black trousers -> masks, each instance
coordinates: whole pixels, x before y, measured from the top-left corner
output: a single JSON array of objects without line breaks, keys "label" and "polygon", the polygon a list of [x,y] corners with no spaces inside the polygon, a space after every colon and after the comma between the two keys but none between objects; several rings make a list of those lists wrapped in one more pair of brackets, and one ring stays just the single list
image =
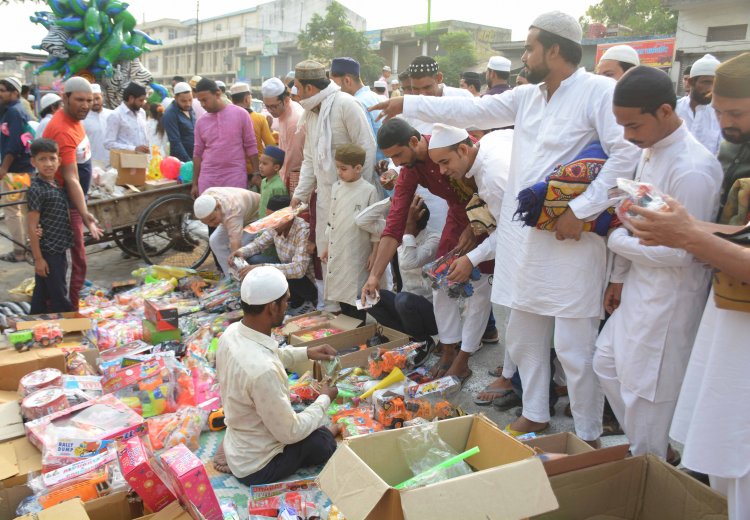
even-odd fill
[{"label": "black trousers", "polygon": [[249,486],[279,482],[295,473],[300,468],[320,465],[326,463],[336,450],[337,445],[332,433],[326,428],[322,427],[312,432],[306,439],[297,443],[285,446],[284,451],[278,454],[262,469],[245,477],[237,478],[243,484]]},{"label": "black trousers", "polygon": [[31,307],[30,314],[38,314],[64,312],[68,312],[72,310],[72,306],[68,296],[68,287],[66,282],[67,260],[67,254],[64,252],[55,254],[43,253],[43,256],[48,265],[49,273],[45,278],[35,274],[35,286],[32,296]]},{"label": "black trousers", "polygon": [[287,279],[290,292],[289,306],[294,308],[298,307],[308,301],[317,304],[317,288],[313,282],[306,276],[296,279]]},{"label": "black trousers", "polygon": [[379,302],[367,311],[375,320],[386,327],[394,329],[404,333],[418,341],[424,341],[438,332],[432,303],[424,297],[411,293],[405,292],[395,293],[381,289]]}]

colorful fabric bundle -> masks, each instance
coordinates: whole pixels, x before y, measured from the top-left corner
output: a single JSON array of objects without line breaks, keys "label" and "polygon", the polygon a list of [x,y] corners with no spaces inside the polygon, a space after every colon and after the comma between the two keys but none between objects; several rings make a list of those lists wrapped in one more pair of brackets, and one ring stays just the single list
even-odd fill
[{"label": "colorful fabric bundle", "polygon": [[[567,209],[569,202],[585,191],[596,178],[608,158],[599,141],[595,141],[586,146],[572,162],[559,166],[544,180],[518,193],[518,207],[514,215],[514,220],[521,220],[525,226],[533,226],[541,230],[553,231],[557,219]],[[615,215],[614,208],[609,208],[594,220],[585,222],[584,231],[594,232],[605,237],[610,229],[619,225],[619,221]]]}]

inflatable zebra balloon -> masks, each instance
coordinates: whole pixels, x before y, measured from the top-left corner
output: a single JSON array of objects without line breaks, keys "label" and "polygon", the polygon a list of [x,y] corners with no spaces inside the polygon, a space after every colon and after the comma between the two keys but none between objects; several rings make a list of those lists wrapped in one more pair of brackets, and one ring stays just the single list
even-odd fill
[{"label": "inflatable zebra balloon", "polygon": [[114,74],[110,77],[104,76],[99,81],[102,88],[102,93],[105,106],[114,109],[122,102],[122,92],[129,82],[135,82],[145,86],[151,85],[153,81],[153,77],[149,70],[144,67],[138,58],[129,61],[118,63],[115,67]]}]

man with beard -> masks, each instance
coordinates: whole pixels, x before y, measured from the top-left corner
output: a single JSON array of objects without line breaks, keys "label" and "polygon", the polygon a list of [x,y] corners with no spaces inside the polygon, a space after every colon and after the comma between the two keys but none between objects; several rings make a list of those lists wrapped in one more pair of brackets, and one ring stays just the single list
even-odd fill
[{"label": "man with beard", "polygon": [[593,141],[599,141],[608,158],[598,175],[558,218],[552,231],[524,227],[521,243],[507,243],[498,235],[492,302],[512,308],[505,340],[512,359],[518,366],[524,388],[522,416],[507,427],[514,434],[542,431],[549,425],[550,344],[554,344],[559,359],[566,374],[576,435],[596,445],[602,430],[603,393],[592,365],[605,285],[606,245],[601,235],[583,231],[585,221],[594,218],[610,206],[608,192],[618,177],[631,178],[639,157],[639,149],[625,140],[612,112],[612,98],[615,82],[580,69],[582,29],[577,20],[564,12],[554,11],[540,15],[530,26],[522,59],[529,72],[528,80],[537,86],[512,89],[501,94],[468,99],[407,96],[374,106],[389,118],[399,114],[464,127],[494,128],[515,125],[513,147],[508,183],[510,196],[504,197],[499,225],[511,225],[516,207],[515,195],[522,188],[543,180],[559,165],[568,163]]},{"label": "man with beard", "polygon": [[695,137],[701,143],[714,155],[718,152],[721,136],[721,131],[719,123],[711,103],[715,71],[720,63],[714,56],[707,54],[692,65],[690,75],[690,94],[680,99],[677,105],[676,112],[686,123],[689,130]]},{"label": "man with beard", "polygon": [[486,81],[489,88],[484,95],[493,95],[502,93],[511,88],[508,82],[510,75],[511,61],[503,56],[492,56],[488,62],[486,73]]},{"label": "man with beard", "polygon": [[73,245],[70,250],[71,268],[69,296],[74,311],[79,309],[79,293],[85,281],[87,262],[83,237],[84,225],[88,229],[94,239],[98,239],[101,235],[95,218],[87,210],[86,197],[92,177],[91,147],[82,122],[86,119],[93,101],[92,88],[89,82],[81,77],[72,77],[64,84],[63,109],[56,112],[45,130],[43,137],[56,141],[59,147],[60,167],[56,176],[57,182],[65,188],[70,208],[70,220],[73,233]]},{"label": "man with beard", "polygon": [[[709,297],[692,351],[670,432],[671,437],[685,444],[683,462],[685,467],[708,475],[713,488],[727,496],[730,520],[750,518],[750,446],[744,434],[750,430],[750,391],[747,375],[750,370],[750,352],[745,341],[750,333],[750,323],[747,312],[718,308],[713,297]],[[696,220],[677,202],[668,199],[669,209],[657,211],[633,208],[644,219],[633,219],[636,235],[645,244],[658,247],[653,249],[680,248],[740,283],[750,284],[750,250],[713,234],[717,232],[730,233],[746,231],[747,214],[734,226],[719,225]],[[750,53],[745,53],[720,65],[716,71],[713,102],[725,139],[740,147],[750,147]],[[750,155],[736,157],[746,173],[750,170]]]},{"label": "man with beard", "polygon": [[100,84],[92,84],[93,102],[90,111],[83,123],[91,146],[92,161],[94,165],[103,168],[110,164],[109,152],[104,145],[107,122],[112,110],[103,107],[103,98]]},{"label": "man with beard", "polygon": [[296,364],[310,360],[329,361],[335,358],[337,351],[328,345],[279,348],[277,342],[271,338],[271,330],[283,323],[290,296],[287,279],[275,266],[259,266],[244,277],[240,290],[243,319],[229,326],[220,339],[216,364],[227,428],[222,447],[214,459],[218,470],[232,473],[239,481],[248,486],[279,481],[296,472],[299,468],[324,464],[335,451],[338,427],[325,427],[328,420],[327,409],[338,393],[336,386],[321,385],[319,398],[302,412],[296,413],[290,403],[285,367],[291,368]]},{"label": "man with beard", "polygon": [[261,89],[263,100],[267,110],[273,117],[278,119],[279,127],[279,148],[285,152],[284,163],[279,173],[289,192],[293,193],[298,183],[300,169],[303,157],[303,150],[305,139],[305,128],[297,129],[298,122],[304,111],[300,104],[292,100],[289,91],[284,83],[277,78],[270,78],[263,83]]},{"label": "man with beard", "polygon": [[181,82],[174,85],[174,100],[165,111],[162,121],[170,144],[170,155],[184,162],[192,161],[194,146],[194,131],[196,116],[192,106],[192,88],[185,82]]},{"label": "man with beard", "polygon": [[146,102],[146,88],[132,81],[124,90],[122,103],[110,115],[107,121],[107,132],[105,138],[104,145],[107,150],[128,150],[146,154],[150,153],[147,128],[146,115],[142,107]]},{"label": "man with beard", "polygon": [[[622,226],[609,234],[608,247],[615,255],[612,279],[605,296],[605,303],[614,292],[614,301],[620,302],[603,328],[597,342],[594,367],[609,402],[628,439],[632,455],[653,454],[676,465],[679,455],[668,447],[668,432],[701,314],[704,308],[710,272],[684,249],[647,247],[643,245]],[[656,68],[640,66],[630,70],[616,84],[613,101],[616,120],[624,129],[624,137],[644,150],[636,172],[636,178],[670,194],[696,219],[709,221],[716,213],[722,176],[720,164],[688,131],[685,124],[674,112],[676,98],[669,75]]]}]

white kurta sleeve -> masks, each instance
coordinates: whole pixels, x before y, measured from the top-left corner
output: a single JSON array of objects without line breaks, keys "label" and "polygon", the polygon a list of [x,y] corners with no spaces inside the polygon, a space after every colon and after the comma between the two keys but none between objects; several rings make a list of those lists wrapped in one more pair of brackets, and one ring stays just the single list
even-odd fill
[{"label": "white kurta sleeve", "polygon": [[612,270],[610,275],[609,283],[624,283],[626,275],[630,268],[631,262],[625,258],[616,254],[612,254],[613,259]]},{"label": "white kurta sleeve", "polygon": [[616,254],[634,263],[649,267],[657,268],[664,267],[686,267],[692,264],[693,260],[693,256],[683,249],[678,249],[662,246],[647,246],[641,245],[639,239],[630,235],[626,228],[619,228],[610,235],[608,242],[608,247]]},{"label": "white kurta sleeve", "polygon": [[472,263],[472,265],[476,266],[480,263],[494,259],[496,254],[496,233],[494,230],[485,240],[474,249],[466,254],[466,255]]},{"label": "white kurta sleeve", "polygon": [[424,121],[440,122],[462,128],[473,126],[481,128],[496,128],[514,125],[517,109],[517,91],[513,89],[497,95],[485,96],[480,98],[448,96],[438,97],[408,95],[404,97],[403,115],[420,119]]},{"label": "white kurta sleeve", "polygon": [[426,229],[420,232],[427,236],[420,245],[415,236],[407,234],[403,235],[402,244],[398,258],[400,268],[405,270],[420,269],[427,263],[434,260],[440,240],[440,235],[435,233],[431,233]]},{"label": "white kurta sleeve", "polygon": [[313,160],[315,153],[315,144],[312,139],[305,139],[303,150],[303,158],[301,166],[298,184],[293,195],[293,197],[305,203],[309,202],[312,193],[316,186],[316,180],[314,170]]}]

